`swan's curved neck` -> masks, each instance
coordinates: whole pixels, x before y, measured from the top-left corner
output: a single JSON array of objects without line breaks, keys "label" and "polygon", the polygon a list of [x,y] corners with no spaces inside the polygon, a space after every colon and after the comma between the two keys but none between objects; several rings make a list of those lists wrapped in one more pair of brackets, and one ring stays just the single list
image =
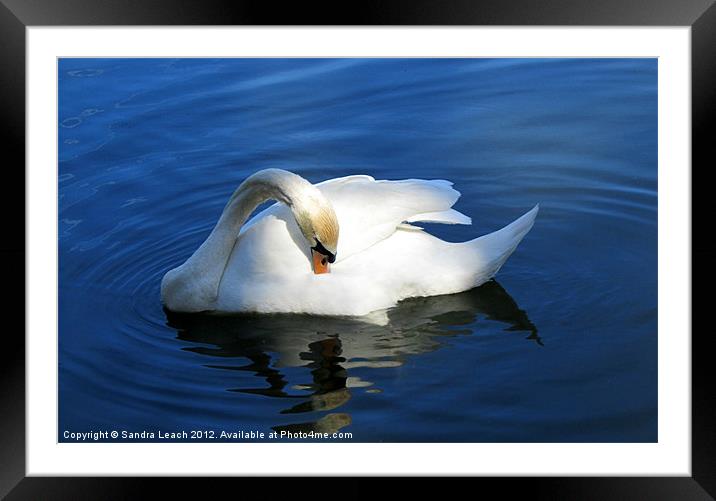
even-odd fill
[{"label": "swan's curved neck", "polygon": [[[203,248],[209,248],[215,252],[226,253],[227,260],[241,228],[254,210],[260,204],[271,199],[283,202],[291,208],[295,205],[289,190],[284,186],[287,176],[273,174],[273,176],[262,176],[254,175],[245,180],[235,191],[227,203],[216,225],[207,239],[197,252]],[[217,260],[215,255],[211,261],[216,264],[225,264],[225,260]],[[256,174],[265,174],[264,170]]]},{"label": "swan's curved neck", "polygon": [[[211,309],[211,303],[216,300],[221,279],[241,228],[256,207],[264,201],[273,199],[289,205],[298,223],[304,217],[308,209],[305,204],[315,201],[316,195],[322,199],[320,191],[300,176],[280,169],[267,169],[258,172],[246,179],[235,191],[227,203],[217,223],[208,237],[185,263],[171,272],[172,276],[165,277],[169,283],[162,285],[162,293],[168,303],[172,302],[172,295],[182,295],[181,302],[190,301],[197,304],[191,309]],[[192,298],[185,297],[189,290]]]}]

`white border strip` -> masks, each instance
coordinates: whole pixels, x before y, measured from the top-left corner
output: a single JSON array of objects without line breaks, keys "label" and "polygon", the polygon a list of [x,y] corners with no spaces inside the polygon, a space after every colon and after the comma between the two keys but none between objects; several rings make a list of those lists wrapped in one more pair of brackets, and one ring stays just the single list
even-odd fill
[{"label": "white border strip", "polygon": [[[588,475],[690,475],[690,78],[690,28],[257,28],[42,28],[27,28],[27,389],[27,475],[135,475],[338,474]],[[634,57],[659,57],[659,240],[659,442],[655,444],[272,444],[268,443],[194,444],[57,444],[57,396],[57,303],[57,148],[57,57],[120,57]]]}]

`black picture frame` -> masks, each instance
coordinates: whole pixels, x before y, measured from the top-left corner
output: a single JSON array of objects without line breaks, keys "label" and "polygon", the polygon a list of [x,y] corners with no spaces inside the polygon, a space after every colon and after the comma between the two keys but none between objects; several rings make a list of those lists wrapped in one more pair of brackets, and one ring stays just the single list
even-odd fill
[{"label": "black picture frame", "polygon": [[[709,133],[716,122],[716,7],[713,0],[553,0],[541,2],[526,0],[393,1],[379,0],[331,4],[282,3],[280,8],[270,2],[161,0],[0,0],[0,41],[2,64],[0,71],[0,108],[4,166],[3,173],[6,189],[0,199],[3,228],[0,265],[7,289],[19,293],[7,295],[3,303],[6,321],[0,351],[0,495],[12,499],[141,499],[149,486],[180,490],[184,494],[213,492],[237,479],[204,479],[189,486],[186,479],[25,477],[25,345],[24,341],[25,281],[23,266],[25,259],[25,222],[16,208],[24,205],[24,188],[25,134],[25,29],[30,26],[195,25],[412,25],[691,26],[692,58],[692,218],[713,214],[714,199],[696,195],[709,187],[703,180],[716,152],[716,143]],[[532,499],[713,499],[716,495],[716,393],[712,385],[712,351],[708,349],[709,329],[695,327],[708,311],[707,296],[692,294],[692,390],[692,477],[547,478],[482,478],[470,480],[499,488],[502,495],[528,494]],[[698,284],[713,283],[713,265],[716,249],[704,233],[692,233],[692,269],[698,269]],[[369,478],[334,479],[323,487],[330,491],[370,496],[375,490]],[[270,484],[271,498],[294,494],[306,487],[295,480]],[[266,492],[267,482],[252,478],[250,487]],[[248,479],[240,479],[245,493]],[[693,222],[692,228],[709,228]]]}]

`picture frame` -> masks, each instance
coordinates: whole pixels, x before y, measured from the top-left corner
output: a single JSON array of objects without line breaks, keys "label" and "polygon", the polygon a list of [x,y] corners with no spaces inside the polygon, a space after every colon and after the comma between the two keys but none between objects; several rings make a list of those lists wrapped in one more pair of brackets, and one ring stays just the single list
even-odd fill
[{"label": "picture frame", "polygon": [[[30,26],[127,25],[423,25],[662,26],[691,26],[692,43],[692,186],[704,190],[706,183],[693,183],[696,171],[693,165],[702,164],[701,173],[706,171],[706,158],[713,158],[714,146],[708,133],[715,118],[716,88],[716,8],[711,1],[666,2],[657,6],[634,1],[593,4],[583,1],[562,1],[547,9],[525,1],[507,2],[452,2],[450,10],[439,5],[398,2],[361,4],[350,18],[337,12],[306,9],[301,6],[275,12],[254,2],[202,2],[201,6],[179,9],[176,2],[133,3],[131,10],[126,3],[112,2],[69,1],[53,3],[45,0],[28,2],[3,0],[0,6],[0,33],[5,59],[0,86],[5,117],[2,124],[7,150],[16,163],[24,163],[25,85],[25,29]],[[507,492],[524,489],[536,498],[564,496],[599,499],[614,497],[648,497],[652,499],[707,499],[716,495],[716,433],[712,425],[716,420],[705,329],[692,329],[692,477],[523,479],[519,482],[482,479],[503,484],[497,486]],[[3,434],[0,440],[0,495],[10,494],[10,499],[43,498],[42,493],[53,492],[52,499],[73,498],[79,495],[101,498],[136,496],[145,490],[145,483],[118,478],[104,479],[39,478],[25,476],[25,349],[18,328],[7,331],[3,352],[2,381]],[[14,236],[3,243],[3,271],[19,284],[21,271],[18,262],[25,259],[24,221],[12,216],[6,223],[6,234]],[[692,243],[692,270],[698,263],[699,279],[703,284],[713,276],[708,259],[714,257],[713,247],[706,243]],[[8,314],[24,310],[24,294],[17,294],[6,303]],[[343,489],[371,491],[362,479],[343,480]],[[692,212],[694,217],[707,212],[709,207],[703,200],[697,204],[692,190]],[[13,214],[12,208],[23,202],[7,197],[3,201],[5,214]],[[696,298],[695,309],[692,294],[692,311],[706,311],[703,297]],[[8,169],[17,179],[15,186],[25,183],[19,168]]]}]

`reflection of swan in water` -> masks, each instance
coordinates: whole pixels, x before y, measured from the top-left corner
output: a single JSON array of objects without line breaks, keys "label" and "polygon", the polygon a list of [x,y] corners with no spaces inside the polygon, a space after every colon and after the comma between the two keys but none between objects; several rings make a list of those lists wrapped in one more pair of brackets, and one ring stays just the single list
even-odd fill
[{"label": "reflection of swan in water", "polygon": [[[496,281],[492,280],[480,287],[460,294],[409,299],[382,313],[368,318],[328,317],[283,314],[226,316],[167,313],[169,325],[178,330],[178,339],[214,346],[195,346],[184,349],[220,359],[246,358],[251,362],[246,365],[234,365],[216,362],[206,365],[215,369],[248,371],[265,380],[269,387],[229,389],[234,391],[268,396],[301,399],[296,404],[284,410],[283,414],[332,411],[346,403],[351,397],[350,388],[369,388],[374,384],[349,375],[349,371],[358,367],[381,368],[401,366],[406,357],[434,351],[442,345],[441,337],[473,333],[471,328],[460,328],[482,317],[507,324],[506,331],[525,331],[530,333],[526,338],[542,344],[536,328],[511,297]],[[350,415],[342,413],[330,413],[313,422],[274,427],[278,430],[333,432],[351,423]],[[310,370],[310,383],[287,387],[289,383],[281,368],[304,367]],[[295,392],[310,391],[309,395]],[[374,387],[368,392],[379,392]]]}]

